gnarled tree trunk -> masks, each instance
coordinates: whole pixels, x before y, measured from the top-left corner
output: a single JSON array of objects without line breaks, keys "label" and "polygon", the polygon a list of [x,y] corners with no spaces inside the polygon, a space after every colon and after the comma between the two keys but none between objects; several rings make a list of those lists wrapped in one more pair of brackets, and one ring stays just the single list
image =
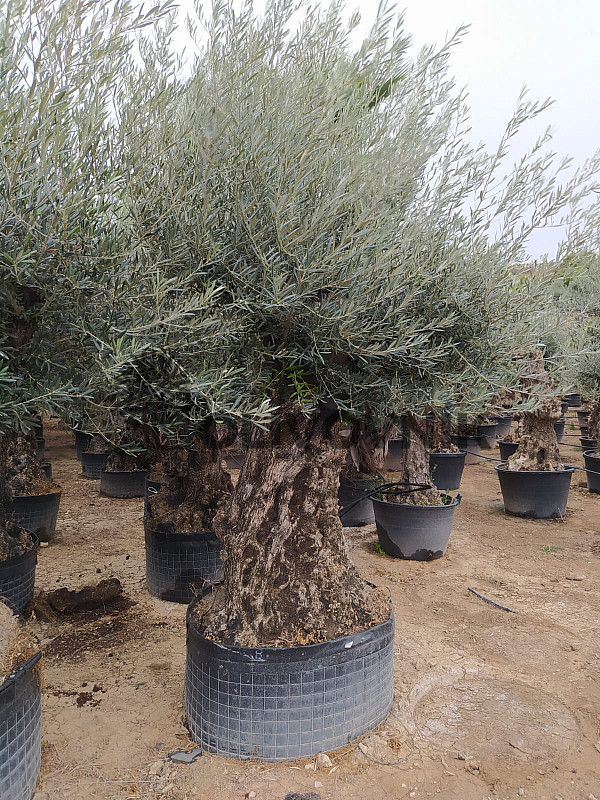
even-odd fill
[{"label": "gnarled tree trunk", "polygon": [[235,438],[235,432],[220,432],[212,421],[207,424],[205,431],[194,436],[189,447],[172,446],[162,443],[158,435],[148,431],[148,449],[149,457],[163,484],[158,493],[150,497],[147,524],[154,528],[167,526],[176,532],[185,533],[212,530],[215,512],[220,502],[231,493],[233,487],[230,476],[222,467],[223,447],[228,446]]},{"label": "gnarled tree trunk", "polygon": [[506,469],[513,471],[545,471],[562,470],[564,467],[560,459],[559,448],[554,425],[561,417],[561,402],[559,398],[543,396],[552,390],[553,382],[545,369],[543,354],[539,350],[531,354],[526,373],[522,380],[524,394],[534,390],[542,392],[542,398],[537,409],[532,412],[521,412],[518,424],[517,436],[519,443],[517,450],[507,461]]},{"label": "gnarled tree trunk", "polygon": [[327,640],[368,628],[390,617],[387,598],[364,583],[350,559],[338,513],[337,489],[347,450],[340,444],[338,423],[328,423],[318,418],[306,419],[297,407],[287,407],[267,431],[254,429],[244,466],[231,498],[221,505],[213,524],[225,547],[223,588],[216,593],[213,605],[202,620],[206,635],[225,643],[235,643],[247,646],[303,644]]},{"label": "gnarled tree trunk", "polygon": [[588,437],[591,438],[596,439],[597,443],[597,451],[600,451],[600,403],[594,403],[593,402],[588,421]]},{"label": "gnarled tree trunk", "polygon": [[[432,482],[429,461],[428,436],[428,420],[410,415],[406,415],[401,418],[405,444],[399,455],[401,460],[399,469],[389,473],[390,480],[410,484],[419,484],[432,486]],[[441,492],[434,487],[388,498],[392,501],[416,505],[441,505]]]},{"label": "gnarled tree trunk", "polygon": [[8,512],[13,495],[9,479],[10,475],[9,466],[11,459],[11,453],[14,449],[17,435],[6,433],[0,435],[0,562],[24,554],[31,546],[31,539],[28,533],[16,526],[11,520]]}]

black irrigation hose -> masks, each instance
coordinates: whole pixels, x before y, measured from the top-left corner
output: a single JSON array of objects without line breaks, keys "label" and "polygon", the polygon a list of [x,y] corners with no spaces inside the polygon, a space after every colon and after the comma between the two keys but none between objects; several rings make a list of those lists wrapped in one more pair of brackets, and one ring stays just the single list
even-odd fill
[{"label": "black irrigation hose", "polygon": [[[488,460],[495,461],[499,463],[504,463],[503,459],[486,456],[481,455],[481,454],[469,451],[462,451],[472,455]],[[566,465],[571,467],[576,470],[583,471],[587,473],[592,474],[600,475],[600,473],[586,468],[579,467],[575,465]],[[570,446],[576,446],[574,445],[567,445]]]},{"label": "black irrigation hose", "polygon": [[472,587],[468,587],[468,591],[470,592],[487,603],[495,607],[513,614],[519,613],[517,611],[508,607],[498,603],[495,601],[490,599],[476,591]]},{"label": "black irrigation hose", "polygon": [[[339,513],[340,518],[365,499],[379,493],[386,494],[407,494],[418,491],[427,490],[433,488],[431,484],[427,484],[404,482],[395,482],[393,483],[383,484],[371,490],[361,489],[355,489],[365,494],[352,503]],[[413,487],[398,491],[392,491],[399,486]]]}]

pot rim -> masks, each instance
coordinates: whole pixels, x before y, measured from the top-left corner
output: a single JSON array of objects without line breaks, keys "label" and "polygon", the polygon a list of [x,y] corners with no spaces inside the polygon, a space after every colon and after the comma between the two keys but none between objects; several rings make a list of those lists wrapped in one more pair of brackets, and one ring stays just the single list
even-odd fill
[{"label": "pot rim", "polygon": [[11,557],[11,558],[0,561],[0,571],[7,565],[15,565],[30,559],[33,555],[37,555],[39,549],[40,541],[38,537],[34,533],[23,528],[30,536],[33,541],[34,547],[20,555]]},{"label": "pot rim", "polygon": [[485,438],[482,434],[474,435],[451,434],[451,438],[464,439],[483,440],[481,439]]},{"label": "pot rim", "polygon": [[141,470],[119,471],[109,471],[102,469],[100,474],[117,475],[122,475],[143,474],[148,475],[148,470]]},{"label": "pot rim", "polygon": [[429,456],[433,455],[437,457],[458,457],[467,455],[467,451],[461,449],[458,453],[452,452],[453,453],[442,452],[430,451]]},{"label": "pot rim", "polygon": [[592,455],[599,450],[598,449],[597,447],[596,449],[592,449],[584,451],[583,454],[584,458],[586,455],[588,458],[592,458],[600,461],[600,456]]},{"label": "pot rim", "polygon": [[42,657],[42,651],[41,649],[14,670],[10,675],[6,677],[3,683],[0,683],[0,694],[15,684],[17,681],[38,664]]},{"label": "pot rim", "polygon": [[[452,503],[445,505],[416,505],[410,504],[389,502],[380,500],[374,497],[371,498],[374,504],[378,503],[384,506],[389,506],[397,508],[405,508],[421,510],[436,509],[449,509],[456,508],[460,503],[462,499],[462,495],[460,493],[454,498]],[[451,496],[449,493],[441,491]]]},{"label": "pot rim", "polygon": [[235,653],[242,656],[249,662],[268,663],[264,655],[273,655],[273,662],[277,662],[277,656],[283,656],[282,661],[292,661],[298,659],[307,659],[311,653],[317,654],[321,650],[333,645],[337,648],[343,644],[342,650],[351,652],[354,641],[358,638],[389,626],[394,630],[395,626],[394,610],[390,609],[390,616],[382,622],[367,629],[359,631],[357,633],[306,645],[295,645],[287,647],[258,646],[254,647],[224,644],[206,637],[201,633],[196,623],[192,618],[192,614],[199,600],[193,599],[188,606],[186,613],[186,627],[188,631],[192,629],[195,637],[199,638],[205,645],[217,651]]},{"label": "pot rim", "polygon": [[34,498],[49,497],[53,497],[57,495],[62,495],[62,489],[58,490],[60,491],[46,493],[42,494],[20,495],[13,495],[13,501],[18,500],[25,500]]},{"label": "pot rim", "polygon": [[566,465],[563,470],[508,470],[502,467],[508,462],[504,461],[499,464],[494,466],[494,469],[499,472],[516,474],[539,475],[554,475],[568,473],[572,473],[576,470],[576,466]]}]

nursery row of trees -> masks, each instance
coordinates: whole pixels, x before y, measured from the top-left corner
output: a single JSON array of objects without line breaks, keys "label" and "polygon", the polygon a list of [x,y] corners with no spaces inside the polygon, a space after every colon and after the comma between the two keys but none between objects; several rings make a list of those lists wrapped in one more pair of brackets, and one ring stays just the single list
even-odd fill
[{"label": "nursery row of trees", "polygon": [[[225,547],[225,581],[204,623],[208,634],[245,645],[323,641],[381,620],[381,599],[360,577],[348,557],[338,516],[337,493],[340,472],[371,474],[379,469],[395,426],[407,436],[401,480],[428,484],[427,450],[433,440],[448,442],[451,423],[480,420],[518,393],[529,424],[528,455],[557,410],[549,400],[573,383],[600,404],[600,362],[597,317],[598,259],[589,199],[598,188],[599,155],[576,170],[548,154],[548,133],[513,165],[510,144],[524,126],[535,124],[547,106],[521,97],[495,153],[470,143],[467,101],[449,76],[448,57],[459,38],[411,56],[408,38],[395,14],[382,7],[368,37],[353,51],[339,2],[324,10],[304,2],[298,23],[295,0],[271,1],[260,18],[248,2],[236,14],[229,0],[214,3],[204,28],[189,28],[198,50],[190,70],[174,52],[170,2],[145,14],[128,2],[65,0],[6,0],[0,15],[0,110],[0,538],[15,534],[7,517],[16,452],[31,452],[34,415],[47,411],[110,442],[117,463],[137,458],[160,476],[163,486],[150,505],[151,522],[181,531],[214,529]],[[556,259],[529,273],[527,247],[533,231],[568,220],[568,238]],[[242,436],[248,455],[235,489],[222,466],[222,450]],[[547,345],[549,378],[541,373],[539,352]],[[573,320],[589,329],[585,341],[567,323]]]}]

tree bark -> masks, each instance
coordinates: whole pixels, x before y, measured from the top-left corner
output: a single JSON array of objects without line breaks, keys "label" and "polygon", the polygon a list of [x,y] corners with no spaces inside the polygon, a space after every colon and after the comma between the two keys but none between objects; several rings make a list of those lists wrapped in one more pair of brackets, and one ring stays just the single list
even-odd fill
[{"label": "tree bark", "polygon": [[31,537],[27,532],[19,528],[11,521],[8,513],[13,494],[9,478],[9,464],[16,436],[12,434],[0,434],[0,562],[24,554],[32,545]]},{"label": "tree bark", "polygon": [[559,398],[548,396],[553,387],[553,382],[545,369],[543,354],[539,350],[531,354],[526,373],[522,380],[524,393],[536,391],[544,394],[537,409],[532,412],[522,412],[519,418],[517,434],[519,445],[516,451],[507,461],[506,469],[513,471],[551,471],[565,469],[560,459],[559,448],[554,425],[561,417],[561,402]]},{"label": "tree bark", "polygon": [[232,496],[220,506],[214,521],[215,530],[224,544],[224,587],[216,593],[212,607],[205,613],[202,623],[207,635],[224,643],[252,646],[296,645],[324,641],[371,627],[390,617],[389,601],[364,583],[350,559],[338,514],[337,490],[346,452],[339,439],[339,423],[304,417],[298,407],[285,407],[267,431],[255,428],[243,468]]},{"label": "tree bark", "polygon": [[212,530],[214,516],[218,505],[233,489],[230,476],[222,467],[223,448],[235,438],[235,431],[221,436],[215,424],[211,422],[203,433],[194,436],[190,447],[172,446],[162,443],[158,435],[150,432],[148,443],[149,457],[163,484],[159,492],[149,498],[147,522],[153,529],[167,527],[176,532],[187,533]]},{"label": "tree bark", "polygon": [[588,437],[591,438],[596,439],[598,444],[598,450],[600,450],[600,403],[593,403],[590,412],[588,422]]},{"label": "tree bark", "polygon": [[[400,469],[387,473],[391,481],[409,484],[422,484],[432,486],[432,482],[429,461],[428,434],[428,420],[405,414],[402,418],[402,427],[405,444],[400,454],[401,461]],[[416,505],[442,505],[442,493],[434,487],[396,496],[388,496],[390,501]]]}]

